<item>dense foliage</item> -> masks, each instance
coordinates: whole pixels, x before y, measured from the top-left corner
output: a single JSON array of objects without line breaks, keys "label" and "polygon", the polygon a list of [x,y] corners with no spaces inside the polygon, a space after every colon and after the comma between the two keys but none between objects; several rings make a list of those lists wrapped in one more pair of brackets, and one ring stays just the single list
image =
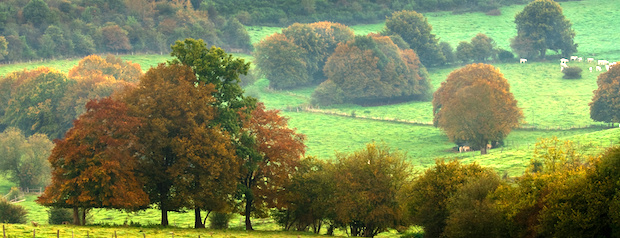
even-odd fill
[{"label": "dense foliage", "polygon": [[386,19],[385,28],[381,34],[386,35],[399,35],[404,41],[408,43],[410,48],[414,50],[419,57],[422,64],[428,67],[446,64],[446,59],[439,47],[439,41],[433,33],[431,35],[432,27],[423,15],[414,11],[400,11],[392,14],[392,16]]},{"label": "dense foliage", "polygon": [[131,85],[135,82],[142,73],[139,65],[123,61],[117,57],[109,55],[104,59],[95,55],[86,57],[79,62],[77,66],[69,71],[69,76],[62,73],[45,67],[29,70],[14,72],[0,78],[0,97],[3,102],[0,106],[0,129],[8,127],[16,127],[23,131],[27,136],[37,133],[45,134],[52,139],[61,138],[70,127],[72,121],[85,112],[85,104],[92,99],[99,99],[110,95],[114,92]]},{"label": "dense foliage", "polygon": [[[410,49],[400,49],[389,37],[372,34],[367,36],[356,36],[354,40],[349,41],[345,44],[340,44],[328,59],[324,69],[328,80],[319,85],[313,95],[313,102],[318,104],[351,103],[365,105],[382,104],[425,99],[430,90],[430,85],[427,72],[414,51]],[[331,98],[339,100],[327,101]]]},{"label": "dense foliage", "polygon": [[53,146],[52,142],[44,134],[36,134],[26,137],[18,128],[8,128],[0,134],[0,166],[0,173],[7,175],[10,180],[22,188],[27,188],[44,187],[49,183],[50,177],[50,165],[47,159]]},{"label": "dense foliage", "polygon": [[251,51],[250,39],[244,27],[235,19],[208,13],[207,7],[194,6],[188,1],[115,0],[109,1],[69,0],[65,1],[23,0],[0,1],[0,33],[3,37],[0,41],[0,61],[10,62],[46,58],[59,58],[90,55],[94,53],[167,52],[171,49],[168,47],[176,41],[189,37],[200,38],[212,45],[243,51]]},{"label": "dense foliage", "polygon": [[347,24],[356,23],[369,23],[384,20],[391,12],[403,10],[430,11],[453,11],[457,13],[472,11],[488,11],[504,5],[528,3],[528,0],[504,0],[500,1],[492,0],[467,1],[461,0],[388,0],[378,1],[368,0],[346,1],[308,0],[278,0],[274,1],[264,0],[246,0],[238,1],[216,0],[196,0],[203,7],[208,5],[209,13],[215,13],[226,16],[235,16],[246,25],[285,25],[297,22],[307,23],[322,20],[338,22]]},{"label": "dense foliage", "polygon": [[620,102],[618,93],[620,90],[620,67],[616,65],[606,72],[599,75],[597,82],[598,88],[594,91],[594,95],[591,102],[589,103],[590,109],[590,116],[593,120],[611,123],[616,122],[620,122]]},{"label": "dense foliage", "polygon": [[577,51],[577,45],[574,43],[575,31],[571,28],[572,24],[563,14],[561,6],[556,2],[552,0],[537,0],[527,5],[524,9],[515,16],[515,21],[517,28],[517,36],[511,40],[511,46],[518,55],[523,58],[545,58],[547,50],[552,50],[556,52],[561,51],[561,54],[565,57],[571,56],[571,54]]},{"label": "dense foliage", "polygon": [[78,211],[79,207],[84,211],[91,208],[111,208],[133,210],[146,206],[149,202],[148,198],[143,190],[143,181],[138,179],[134,172],[138,165],[137,152],[141,150],[140,146],[136,142],[135,132],[141,125],[141,119],[128,114],[129,108],[124,104],[109,98],[105,98],[99,101],[92,101],[87,104],[87,112],[75,120],[73,128],[68,131],[64,139],[58,140],[49,158],[49,162],[52,166],[52,183],[38,199],[38,203],[49,206],[67,208],[73,208],[74,225],[86,225],[85,216],[79,219]]},{"label": "dense foliage", "polygon": [[517,107],[517,102],[510,90],[509,84],[497,68],[486,64],[471,64],[452,72],[438,90],[434,94],[433,103],[434,124],[444,130],[450,140],[460,145],[467,145],[481,150],[481,154],[486,154],[487,144],[493,141],[502,141],[512,129],[518,126],[523,116],[521,109]]},{"label": "dense foliage", "polygon": [[268,37],[256,45],[255,58],[255,62],[263,75],[270,80],[270,87],[277,88],[292,88],[321,83],[326,79],[323,70],[327,58],[332,54],[339,43],[343,43],[353,38],[353,31],[344,25],[336,23],[326,22],[317,22],[310,24],[294,24],[282,30],[282,33],[277,33]]},{"label": "dense foliage", "polygon": [[0,223],[26,223],[27,217],[27,212],[26,210],[22,205],[14,204],[6,200],[4,197],[0,196]]}]

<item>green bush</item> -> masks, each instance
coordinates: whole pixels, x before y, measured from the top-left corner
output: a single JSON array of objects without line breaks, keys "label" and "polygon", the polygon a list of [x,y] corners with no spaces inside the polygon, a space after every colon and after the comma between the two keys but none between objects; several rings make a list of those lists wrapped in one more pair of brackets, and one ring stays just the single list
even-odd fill
[{"label": "green bush", "polygon": [[213,229],[226,229],[228,228],[228,224],[231,218],[232,218],[232,214],[214,212],[209,218],[210,224],[210,228]]},{"label": "green bush", "polygon": [[564,75],[563,78],[564,79],[578,79],[582,78],[581,72],[582,74],[582,69],[578,67],[567,67],[562,71]]},{"label": "green bush", "polygon": [[498,59],[502,62],[512,62],[514,59],[514,54],[511,52],[507,50],[503,49],[500,48],[498,51]]},{"label": "green bush", "polygon": [[70,209],[62,208],[51,208],[48,212],[48,220],[49,224],[63,224],[63,222],[65,222],[72,223],[73,221],[72,211]]},{"label": "green bush", "polygon": [[0,223],[14,223],[12,224],[21,223],[26,223],[26,218],[27,212],[22,206],[15,204],[12,203],[1,197],[0,198]]}]

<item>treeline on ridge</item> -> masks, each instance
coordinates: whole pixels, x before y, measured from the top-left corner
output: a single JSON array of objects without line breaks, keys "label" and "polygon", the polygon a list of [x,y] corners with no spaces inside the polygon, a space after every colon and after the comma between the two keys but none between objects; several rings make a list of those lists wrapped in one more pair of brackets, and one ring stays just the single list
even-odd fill
[{"label": "treeline on ridge", "polygon": [[208,5],[212,12],[217,12],[222,15],[229,16],[236,16],[244,25],[269,25],[282,26],[297,22],[308,23],[319,21],[329,21],[349,24],[372,23],[383,20],[394,11],[413,10],[421,12],[442,11],[451,11],[458,13],[477,11],[487,12],[489,14],[496,14],[498,7],[509,5],[529,3],[531,0],[407,0],[358,0],[354,1],[338,0],[279,0],[275,1],[265,0],[241,0],[237,1],[219,0],[192,0],[203,5]]},{"label": "treeline on ridge", "polygon": [[104,1],[82,0],[8,0],[0,2],[0,62],[11,62],[47,58],[80,57],[97,53],[129,53],[133,52],[152,53],[168,53],[172,44],[177,40],[188,38],[202,39],[208,44],[240,52],[248,52],[252,50],[250,39],[244,27],[236,18],[220,16],[215,13],[209,13],[206,5],[194,4],[189,2],[149,0],[116,0]]}]

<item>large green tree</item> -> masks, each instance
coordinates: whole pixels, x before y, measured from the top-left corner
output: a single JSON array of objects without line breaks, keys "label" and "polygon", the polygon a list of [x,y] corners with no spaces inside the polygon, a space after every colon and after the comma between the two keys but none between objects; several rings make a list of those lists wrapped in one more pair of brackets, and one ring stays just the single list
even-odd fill
[{"label": "large green tree", "polygon": [[[73,127],[62,140],[58,140],[49,158],[52,168],[52,183],[37,200],[38,203],[49,206],[73,208],[74,225],[86,225],[85,211],[92,208],[110,208],[132,210],[146,207],[149,202],[147,195],[143,190],[143,182],[136,177],[135,170],[138,165],[137,152],[142,149],[136,138],[136,131],[141,125],[140,118],[129,115],[129,109],[125,104],[108,98],[97,101],[90,101],[87,105],[87,112],[76,120]],[[78,217],[78,211],[81,207],[82,217]]]},{"label": "large green tree", "polygon": [[517,102],[510,90],[509,84],[497,68],[486,64],[471,64],[453,71],[434,94],[433,102],[434,124],[438,127],[442,128],[450,140],[458,144],[467,143],[472,147],[481,149],[481,154],[486,154],[487,144],[492,141],[502,141],[513,128],[517,127],[523,117],[521,109],[517,107]]},{"label": "large green tree", "polygon": [[590,116],[593,120],[611,123],[620,122],[620,96],[618,93],[620,90],[620,66],[614,66],[608,71],[599,75],[597,82],[598,88],[594,91],[594,95],[591,102],[589,103],[590,109]]},{"label": "large green tree", "polygon": [[563,14],[561,6],[556,2],[552,0],[536,0],[527,5],[524,9],[515,16],[515,21],[517,29],[517,36],[512,39],[511,46],[518,55],[522,57],[536,57],[545,58],[547,50],[560,51],[563,56],[567,57],[577,51],[577,45],[574,41],[575,31],[571,28],[572,24]]},{"label": "large green tree", "polygon": [[404,41],[408,43],[411,48],[418,54],[423,65],[430,67],[444,64],[446,60],[439,47],[439,41],[434,34],[431,34],[432,28],[425,17],[421,14],[414,11],[401,11],[393,13],[386,21],[385,28],[381,34],[384,35],[400,35]]}]

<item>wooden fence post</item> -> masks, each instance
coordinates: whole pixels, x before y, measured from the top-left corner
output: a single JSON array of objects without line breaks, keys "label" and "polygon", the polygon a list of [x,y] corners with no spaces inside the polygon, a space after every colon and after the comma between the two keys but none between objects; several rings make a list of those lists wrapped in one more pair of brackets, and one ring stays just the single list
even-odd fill
[{"label": "wooden fence post", "polygon": [[36,238],[36,229],[33,229],[33,238]]},{"label": "wooden fence post", "polygon": [[3,238],[6,238],[5,226],[3,224],[2,228],[3,234]]},{"label": "wooden fence post", "polygon": [[87,238],[89,238],[89,231],[87,231]]},{"label": "wooden fence post", "polygon": [[59,238],[59,230],[57,230],[57,238]]}]

